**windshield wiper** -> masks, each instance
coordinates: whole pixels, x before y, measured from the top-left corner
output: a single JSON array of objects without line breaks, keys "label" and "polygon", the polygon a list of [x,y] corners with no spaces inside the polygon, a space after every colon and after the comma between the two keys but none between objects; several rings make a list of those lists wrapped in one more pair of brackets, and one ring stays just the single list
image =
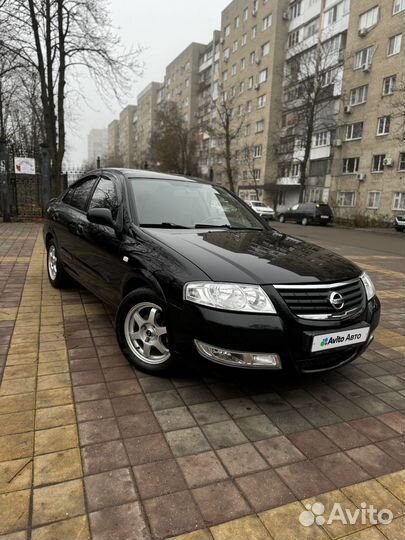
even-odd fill
[{"label": "windshield wiper", "polygon": [[148,228],[165,228],[170,229],[168,228],[179,229],[190,229],[190,227],[168,222],[163,222],[161,223],[150,223],[142,224],[138,225],[141,227]]},{"label": "windshield wiper", "polygon": [[201,224],[196,224],[195,223],[194,228],[198,229],[207,228],[207,229],[212,228],[224,228],[232,230],[255,230],[260,231],[264,229],[260,227],[256,227],[234,226],[227,224],[217,225],[216,223],[215,225],[209,224],[205,224],[199,223]]}]

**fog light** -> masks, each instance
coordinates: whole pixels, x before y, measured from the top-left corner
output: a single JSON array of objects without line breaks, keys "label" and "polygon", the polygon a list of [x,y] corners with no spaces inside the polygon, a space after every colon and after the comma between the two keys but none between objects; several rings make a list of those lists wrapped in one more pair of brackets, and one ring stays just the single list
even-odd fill
[{"label": "fog light", "polygon": [[281,369],[281,361],[278,354],[270,353],[259,353],[241,352],[223,349],[202,342],[197,340],[194,340],[197,349],[200,354],[212,361],[227,365],[243,367],[259,367],[271,369]]}]

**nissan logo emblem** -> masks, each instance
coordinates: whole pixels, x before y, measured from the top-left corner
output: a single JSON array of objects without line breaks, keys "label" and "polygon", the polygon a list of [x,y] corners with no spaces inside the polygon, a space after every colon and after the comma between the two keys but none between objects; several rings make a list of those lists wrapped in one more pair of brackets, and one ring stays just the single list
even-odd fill
[{"label": "nissan logo emblem", "polygon": [[333,307],[333,308],[337,310],[341,310],[343,308],[345,304],[343,296],[338,292],[334,291],[330,293],[329,298],[329,302]]}]

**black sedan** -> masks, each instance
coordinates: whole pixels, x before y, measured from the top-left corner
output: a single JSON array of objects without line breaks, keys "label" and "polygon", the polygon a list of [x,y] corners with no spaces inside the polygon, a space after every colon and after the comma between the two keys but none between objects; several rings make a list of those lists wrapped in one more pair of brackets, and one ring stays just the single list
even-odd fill
[{"label": "black sedan", "polygon": [[207,360],[227,365],[253,369],[274,369],[291,368],[303,372],[315,372],[334,368],[353,360],[367,348],[379,321],[380,307],[372,281],[354,264],[331,252],[274,230],[241,200],[225,189],[202,181],[147,171],[106,169],[90,173],[49,203],[44,231],[49,279],[53,286],[59,288],[71,277],[98,296],[102,301],[116,306],[116,332],[119,343],[126,357],[141,369],[151,372],[165,372],[180,357],[190,360],[195,352]]},{"label": "black sedan", "polygon": [[303,203],[297,204],[285,211],[279,214],[279,222],[291,221],[305,225],[311,224],[326,225],[333,222],[333,214],[332,210],[328,204],[324,203],[306,202],[308,203]]}]

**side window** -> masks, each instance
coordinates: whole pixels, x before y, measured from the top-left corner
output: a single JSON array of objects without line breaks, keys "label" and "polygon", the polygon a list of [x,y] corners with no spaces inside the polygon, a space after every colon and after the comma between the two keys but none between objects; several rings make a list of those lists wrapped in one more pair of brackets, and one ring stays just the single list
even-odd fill
[{"label": "side window", "polygon": [[118,199],[116,189],[113,182],[109,179],[101,178],[93,194],[90,204],[89,209],[98,208],[106,208],[111,210],[112,216],[115,221],[118,211]]},{"label": "side window", "polygon": [[87,200],[90,193],[95,184],[96,178],[92,178],[85,180],[78,185],[72,188],[68,192],[65,196],[64,202],[80,210],[84,211],[86,207]]}]

